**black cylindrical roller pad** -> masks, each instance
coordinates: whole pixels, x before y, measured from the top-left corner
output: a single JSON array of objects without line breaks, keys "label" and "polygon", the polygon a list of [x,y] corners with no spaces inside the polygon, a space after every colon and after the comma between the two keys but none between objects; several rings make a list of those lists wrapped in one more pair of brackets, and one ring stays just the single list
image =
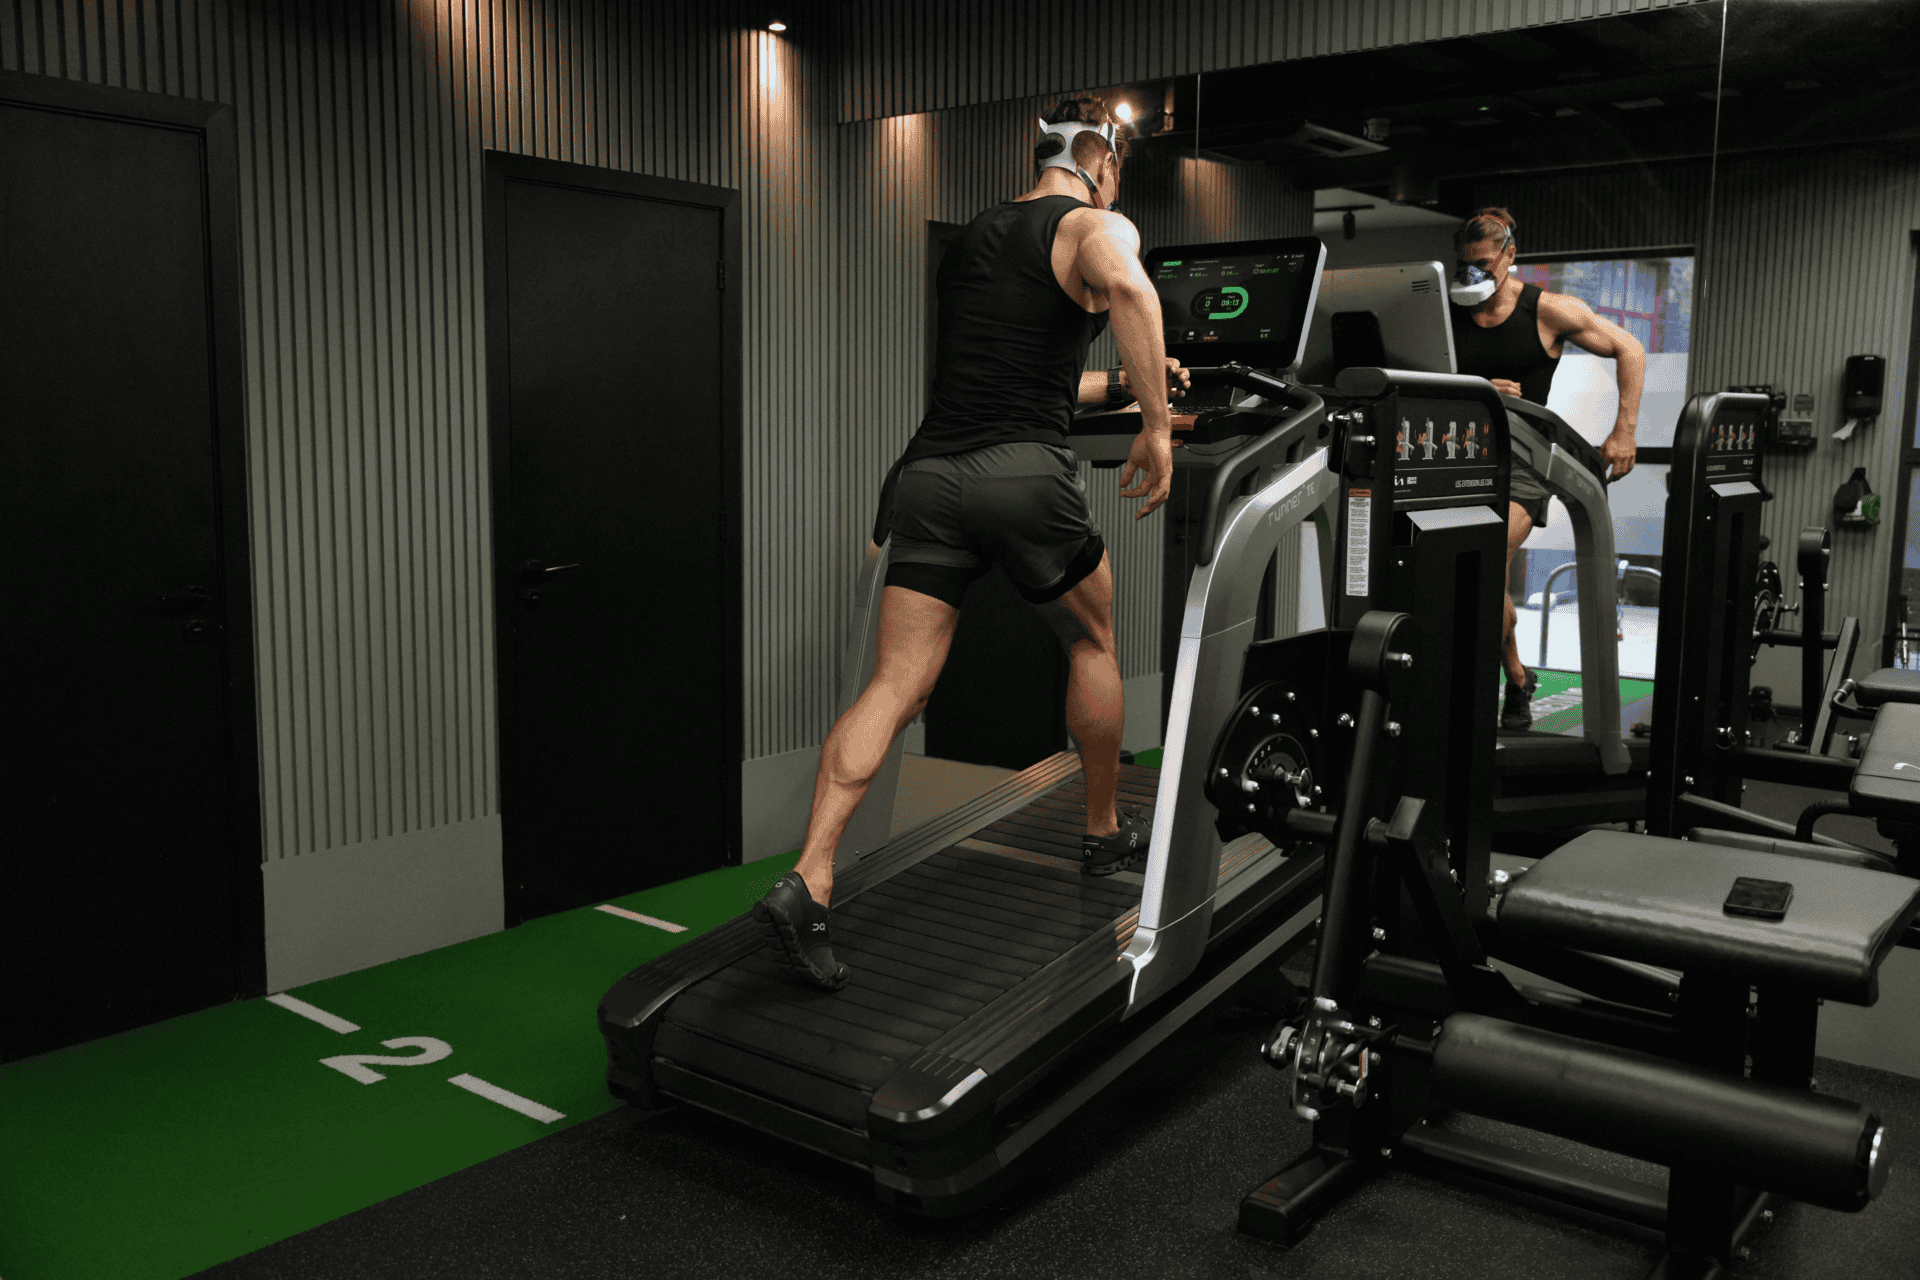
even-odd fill
[{"label": "black cylindrical roller pad", "polygon": [[1879,1192],[1888,1154],[1879,1148],[1880,1119],[1858,1103],[1762,1083],[1480,1015],[1461,1013],[1447,1018],[1432,1054],[1432,1087],[1437,1100],[1466,1112],[1552,1134],[1662,1165],[1686,1164],[1736,1178],[1739,1182],[1828,1208],[1856,1212]]}]

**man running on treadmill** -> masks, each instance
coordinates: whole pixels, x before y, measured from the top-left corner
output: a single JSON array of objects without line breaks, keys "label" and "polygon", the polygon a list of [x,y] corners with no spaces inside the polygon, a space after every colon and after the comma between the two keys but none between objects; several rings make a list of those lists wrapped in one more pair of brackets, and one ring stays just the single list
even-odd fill
[{"label": "man running on treadmill", "polygon": [[[1165,387],[1187,376],[1165,353],[1158,296],[1140,261],[1136,227],[1112,210],[1128,143],[1105,101],[1080,97],[1048,112],[1034,157],[1041,171],[1032,189],[977,216],[946,254],[939,275],[939,338],[930,408],[882,490],[891,510],[889,562],[880,606],[877,660],[869,684],[824,742],[807,833],[799,862],[756,907],[803,978],[829,990],[845,985],[850,972],[829,949],[828,913],[837,843],[897,736],[924,706],[944,663],[967,585],[997,564],[1051,625],[1070,654],[1066,722],[1079,748],[1087,793],[1083,870],[1096,875],[1119,871],[1146,853],[1151,821],[1140,810],[1115,808],[1124,702],[1111,620],[1112,576],[1101,535],[1091,521],[1067,433],[1075,404],[1124,403],[1129,387],[1153,387],[1140,401],[1141,425],[1120,478],[1122,496],[1145,498],[1138,519],[1167,501],[1171,474],[1171,422]],[[1119,371],[1084,373],[1087,349],[1110,319],[1124,364]]]},{"label": "man running on treadmill", "polygon": [[[1597,315],[1587,303],[1570,295],[1551,293],[1513,277],[1515,219],[1507,210],[1490,206],[1467,218],[1455,232],[1456,277],[1450,291],[1457,372],[1487,378],[1499,392],[1544,406],[1567,340],[1595,356],[1614,358],[1619,407],[1614,428],[1599,448],[1613,482],[1632,471],[1636,457],[1635,433],[1645,367],[1645,348],[1625,329]],[[1505,729],[1524,730],[1532,725],[1531,703],[1539,678],[1522,664],[1515,637],[1516,611],[1510,596],[1504,598],[1503,660],[1508,680],[1500,724]],[[1511,471],[1507,563],[1534,527],[1546,525],[1549,497],[1541,476],[1515,458]]]}]

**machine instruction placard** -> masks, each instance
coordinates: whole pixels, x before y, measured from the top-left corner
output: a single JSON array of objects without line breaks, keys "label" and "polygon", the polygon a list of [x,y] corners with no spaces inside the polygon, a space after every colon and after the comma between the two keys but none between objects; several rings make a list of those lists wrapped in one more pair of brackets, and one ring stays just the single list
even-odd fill
[{"label": "machine instruction placard", "polygon": [[1370,539],[1372,494],[1370,490],[1354,489],[1348,493],[1346,592],[1348,596],[1367,597],[1370,593]]}]

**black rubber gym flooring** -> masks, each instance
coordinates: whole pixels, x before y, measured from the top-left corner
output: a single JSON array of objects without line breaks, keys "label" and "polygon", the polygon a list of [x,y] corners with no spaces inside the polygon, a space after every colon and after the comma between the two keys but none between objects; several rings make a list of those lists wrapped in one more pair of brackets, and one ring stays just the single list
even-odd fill
[{"label": "black rubber gym flooring", "polygon": [[[872,1202],[866,1182],[837,1167],[687,1110],[613,1112],[203,1273],[213,1280],[532,1277],[572,1280],[606,1277],[1284,1277],[1634,1280],[1658,1258],[1657,1237],[1418,1172],[1394,1169],[1337,1205],[1302,1243],[1288,1251],[1235,1233],[1238,1199],[1306,1146],[1309,1130],[1282,1109],[1278,1077],[1255,1053],[1269,1016],[1239,1009],[1183,1036],[1137,1068],[1120,1092],[1036,1153],[1030,1178],[1003,1203],[961,1222],[931,1223],[902,1217]],[[1822,1060],[1820,1087],[1874,1105],[1890,1125],[1895,1160],[1886,1194],[1858,1216],[1791,1205],[1735,1274],[1760,1280],[1892,1280],[1920,1274],[1920,1080]],[[1566,1152],[1567,1145],[1525,1134],[1525,1142]]]}]

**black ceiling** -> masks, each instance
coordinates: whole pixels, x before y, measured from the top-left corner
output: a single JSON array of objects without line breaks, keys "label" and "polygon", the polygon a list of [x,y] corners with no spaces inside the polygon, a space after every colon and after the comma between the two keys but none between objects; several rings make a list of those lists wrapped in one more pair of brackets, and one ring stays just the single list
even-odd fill
[{"label": "black ceiling", "polygon": [[[1874,140],[1920,143],[1920,0],[1731,0],[1722,64],[1722,5],[1706,4],[1209,74],[1140,88],[1156,104],[1172,88],[1172,125],[1144,145],[1200,152],[1225,160],[1278,165],[1301,186],[1355,188],[1444,207],[1443,192],[1463,178],[1642,163],[1706,155],[1714,149],[1716,112],[1720,154],[1825,146]],[[1387,120],[1384,150],[1334,159],[1300,133],[1304,121],[1359,138],[1374,118]]]}]

